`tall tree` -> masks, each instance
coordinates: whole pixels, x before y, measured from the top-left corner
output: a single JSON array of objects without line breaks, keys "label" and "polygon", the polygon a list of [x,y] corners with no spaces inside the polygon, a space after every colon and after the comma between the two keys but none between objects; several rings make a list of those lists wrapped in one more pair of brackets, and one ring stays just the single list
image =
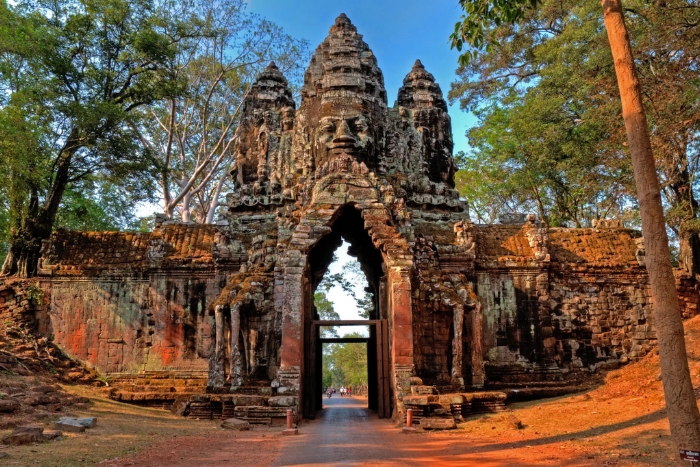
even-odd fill
[{"label": "tall tree", "polygon": [[148,154],[138,150],[138,140],[130,125],[135,109],[159,99],[180,93],[184,88],[177,78],[170,74],[169,62],[174,58],[178,41],[189,34],[188,25],[182,20],[176,36],[166,34],[163,20],[156,15],[153,3],[148,0],[60,0],[49,2],[20,1],[12,4],[0,3],[0,93],[6,122],[11,122],[1,130],[5,133],[26,135],[25,148],[5,144],[0,157],[10,176],[10,247],[1,273],[28,276],[35,274],[42,241],[49,238],[62,200],[69,186],[96,172],[126,180],[132,179],[137,186],[142,179],[138,176],[149,166]]},{"label": "tall tree", "polygon": [[[617,0],[602,0],[603,16],[613,57],[622,106],[622,113],[633,164],[643,232],[647,251],[647,268],[649,273],[654,307],[665,398],[672,435],[679,448],[700,450],[700,416],[691,383],[683,334],[683,327],[672,268],[660,189],[642,98],[642,88],[637,77],[630,41],[625,24],[621,2]],[[536,8],[539,0],[511,0],[507,1],[477,0],[459,0],[467,13],[456,26],[452,37],[453,45],[459,48],[466,44],[474,47],[463,56],[462,62],[467,63],[485,47],[492,47],[496,40],[488,35],[489,28],[504,23],[516,24],[523,19],[528,9]]]},{"label": "tall tree", "polygon": [[[201,29],[200,33],[190,38],[185,38],[171,64],[170,72],[187,83],[187,93],[179,96],[170,96],[143,110],[145,116],[139,129],[143,143],[157,158],[159,166],[159,178],[165,214],[170,218],[207,223],[213,222],[221,193],[234,161],[232,148],[242,103],[250,84],[270,61],[274,61],[293,83],[299,84],[308,53],[307,41],[295,39],[284,33],[280,27],[247,12],[247,2],[243,0],[226,0],[215,2],[200,0],[185,2],[177,0],[166,0],[160,6],[164,17],[173,19],[190,15]],[[172,29],[171,34],[176,34],[177,22],[173,21]]]},{"label": "tall tree", "polygon": [[[323,320],[340,320],[339,314],[335,311],[333,302],[330,301],[324,291],[318,291],[314,293],[314,306],[318,315],[318,319]],[[323,326],[321,329],[321,337],[338,337],[337,330],[333,327],[329,328]]]},{"label": "tall tree", "polygon": [[655,312],[655,321],[659,345],[659,351],[666,405],[672,434],[679,448],[700,451],[700,417],[690,376],[684,337],[684,331],[672,267],[660,190],[642,97],[642,89],[636,73],[633,55],[624,20],[622,5],[619,0],[602,0],[605,23],[614,60],[622,104],[622,112],[632,157],[647,257],[647,268],[649,273]]}]

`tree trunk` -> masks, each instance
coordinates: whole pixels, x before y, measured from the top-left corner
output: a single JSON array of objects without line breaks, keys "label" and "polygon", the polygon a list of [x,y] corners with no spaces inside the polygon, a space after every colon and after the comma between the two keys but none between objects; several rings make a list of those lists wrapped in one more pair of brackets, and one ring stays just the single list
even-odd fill
[{"label": "tree trunk", "polygon": [[190,221],[191,213],[190,209],[191,199],[191,195],[189,192],[181,199],[181,221],[186,223]]},{"label": "tree trunk", "polygon": [[669,211],[671,217],[668,221],[678,234],[679,242],[679,253],[678,257],[679,267],[696,279],[700,273],[700,239],[698,235],[698,220],[696,216],[699,206],[694,196],[692,187],[693,183],[692,177],[688,167],[687,154],[687,145],[682,145],[672,159],[672,171],[668,174],[669,182],[667,188],[672,205]]},{"label": "tree trunk", "polygon": [[209,208],[208,208],[206,216],[205,223],[210,224],[214,222],[214,217],[219,204],[219,199],[222,188],[224,183],[226,179],[229,175],[229,171],[227,170],[222,173],[222,174],[217,183],[216,188],[212,196]]},{"label": "tree trunk", "polygon": [[[74,131],[66,144],[65,148],[58,157],[56,164],[56,174],[44,204],[40,206],[36,194],[32,193],[27,212],[23,214],[23,218],[18,219],[10,235],[10,246],[8,254],[2,268],[2,275],[16,275],[20,277],[32,277],[36,275],[41,252],[42,241],[49,239],[62,198],[69,181],[70,165],[74,154],[78,147],[77,132]],[[22,201],[15,200],[20,206]],[[15,209],[17,213],[22,209]]]},{"label": "tree trunk", "polygon": [[31,220],[26,225],[14,230],[10,236],[10,247],[6,258],[2,268],[2,275],[15,275],[21,277],[32,277],[36,275],[41,251],[42,241],[50,238],[52,227],[52,223],[42,222],[41,218],[35,221]]},{"label": "tree trunk", "polygon": [[602,0],[604,18],[614,62],[621,97],[623,116],[633,164],[645,244],[647,265],[655,314],[655,320],[666,405],[672,436],[678,448],[700,450],[700,417],[690,377],[684,337],[684,331],[673,273],[659,185],[641,95],[641,87],[637,78],[629,39],[624,21],[621,0]]}]

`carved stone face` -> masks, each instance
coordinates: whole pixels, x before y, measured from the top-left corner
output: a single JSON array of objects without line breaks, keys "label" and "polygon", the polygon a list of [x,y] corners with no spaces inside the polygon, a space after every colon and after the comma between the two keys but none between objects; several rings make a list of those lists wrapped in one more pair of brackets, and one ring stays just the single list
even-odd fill
[{"label": "carved stone face", "polygon": [[343,112],[338,116],[325,116],[321,118],[315,132],[315,137],[317,144],[319,161],[328,161],[344,155],[351,156],[359,162],[364,162],[367,158],[367,152],[373,141],[370,131],[368,118],[358,112],[353,114]]}]

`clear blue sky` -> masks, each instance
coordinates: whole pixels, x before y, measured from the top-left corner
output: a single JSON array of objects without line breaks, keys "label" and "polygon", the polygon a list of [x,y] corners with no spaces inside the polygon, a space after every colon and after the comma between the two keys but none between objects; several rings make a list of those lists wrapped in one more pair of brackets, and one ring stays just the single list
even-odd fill
[{"label": "clear blue sky", "polygon": [[[283,27],[287,33],[295,37],[308,39],[312,51],[328,36],[328,30],[340,13],[346,13],[377,57],[379,67],[383,71],[389,106],[393,106],[403,79],[410,70],[415,60],[420,59],[428,71],[434,75],[445,96],[455,76],[458,53],[450,49],[448,38],[460,16],[460,11],[457,0],[323,0],[248,0],[250,10]],[[455,145],[455,152],[468,149],[465,132],[474,118],[462,112],[457,104],[448,109],[452,122]]]}]

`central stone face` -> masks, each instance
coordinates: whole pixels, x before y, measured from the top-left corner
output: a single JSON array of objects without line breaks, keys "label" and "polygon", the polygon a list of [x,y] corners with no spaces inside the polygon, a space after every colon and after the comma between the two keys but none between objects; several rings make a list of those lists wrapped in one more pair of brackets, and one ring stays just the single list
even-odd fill
[{"label": "central stone face", "polygon": [[329,35],[319,46],[314,54],[305,76],[302,92],[302,101],[297,122],[306,129],[299,136],[311,142],[310,153],[314,170],[320,173],[340,171],[367,172],[376,168],[382,152],[385,148],[385,132],[387,116],[386,94],[382,75],[374,55],[345,14],[341,14],[330,29]]}]

